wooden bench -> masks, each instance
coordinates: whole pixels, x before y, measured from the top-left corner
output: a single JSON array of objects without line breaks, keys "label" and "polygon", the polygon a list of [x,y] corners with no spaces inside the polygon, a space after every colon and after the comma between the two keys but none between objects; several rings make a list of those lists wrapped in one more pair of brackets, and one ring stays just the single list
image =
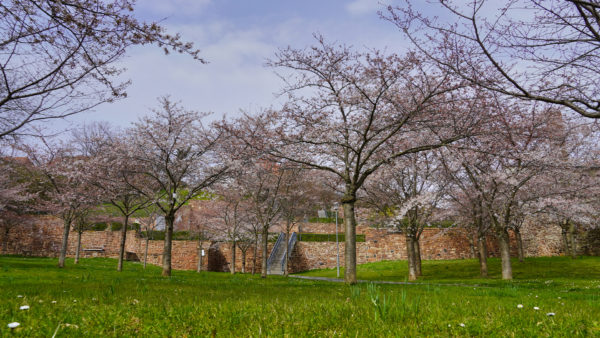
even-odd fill
[{"label": "wooden bench", "polygon": [[105,251],[104,247],[91,247],[89,248],[84,248],[83,251],[86,252],[103,252]]}]

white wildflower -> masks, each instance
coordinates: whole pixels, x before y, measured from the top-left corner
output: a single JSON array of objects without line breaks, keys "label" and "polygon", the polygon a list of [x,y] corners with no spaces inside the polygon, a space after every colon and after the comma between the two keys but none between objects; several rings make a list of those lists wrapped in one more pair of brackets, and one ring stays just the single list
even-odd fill
[{"label": "white wildflower", "polygon": [[21,323],[16,322],[12,322],[7,325],[9,327],[7,328],[13,329],[21,325],[19,324]]},{"label": "white wildflower", "polygon": [[539,307],[535,306],[532,308],[535,310],[539,310]]},{"label": "white wildflower", "polygon": [[58,302],[54,300],[50,303],[55,304]]},{"label": "white wildflower", "polygon": [[458,324],[462,327],[465,327],[465,324],[463,323]]},{"label": "white wildflower", "polygon": [[23,298],[23,295],[17,295],[17,298]]},{"label": "white wildflower", "polygon": [[517,307],[517,308],[521,309],[519,308],[523,308],[523,305],[522,304],[518,304]]},{"label": "white wildflower", "polygon": [[30,307],[28,305],[24,305],[19,308],[21,310],[28,310]]},{"label": "white wildflower", "polygon": [[555,313],[551,312],[546,314],[548,316],[555,316]]}]

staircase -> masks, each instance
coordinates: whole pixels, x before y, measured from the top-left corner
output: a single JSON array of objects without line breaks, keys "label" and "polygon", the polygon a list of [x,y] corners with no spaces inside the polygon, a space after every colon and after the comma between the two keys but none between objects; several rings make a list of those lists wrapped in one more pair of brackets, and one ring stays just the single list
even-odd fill
[{"label": "staircase", "polygon": [[[267,263],[267,274],[283,275],[284,273],[286,246],[284,243],[285,239],[285,233],[281,232],[269,256]],[[288,252],[291,254],[296,243],[297,239],[297,233],[295,232],[291,234],[287,244]]]}]

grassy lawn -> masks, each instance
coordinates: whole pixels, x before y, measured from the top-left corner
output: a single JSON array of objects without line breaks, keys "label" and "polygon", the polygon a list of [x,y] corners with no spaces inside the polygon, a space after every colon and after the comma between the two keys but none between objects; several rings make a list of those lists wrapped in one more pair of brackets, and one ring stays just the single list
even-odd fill
[{"label": "grassy lawn", "polygon": [[[491,259],[490,269],[494,278],[487,280],[476,279],[477,262],[472,260],[433,262],[423,262],[424,276],[422,285],[377,285],[366,284],[350,287],[343,284],[271,277],[263,280],[255,276],[175,271],[172,278],[160,277],[160,268],[150,267],[145,271],[137,263],[127,263],[122,274],[115,271],[116,261],[111,259],[85,259],[76,267],[71,260],[65,270],[56,269],[56,259],[0,256],[0,336],[100,336],[241,336],[444,336],[600,336],[600,258],[587,257],[573,261],[562,257],[529,259],[524,263],[515,263],[516,281],[508,283],[497,280],[498,262]],[[401,261],[362,265],[359,270],[359,279],[404,280],[406,268]],[[441,286],[431,284],[451,282],[483,284],[487,287]],[[335,276],[334,269],[305,273],[310,275]],[[6,324],[19,321],[20,326],[10,330]],[[29,305],[29,310],[18,310],[22,305]]]}]

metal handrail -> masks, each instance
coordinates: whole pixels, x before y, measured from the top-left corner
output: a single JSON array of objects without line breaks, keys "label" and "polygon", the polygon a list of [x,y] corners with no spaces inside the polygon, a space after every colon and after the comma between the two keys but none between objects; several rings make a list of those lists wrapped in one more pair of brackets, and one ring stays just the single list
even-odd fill
[{"label": "metal handrail", "polygon": [[282,242],[284,237],[284,233],[282,232],[281,232],[275,244],[272,249],[268,259],[267,262],[267,271],[271,265],[274,256]]}]

